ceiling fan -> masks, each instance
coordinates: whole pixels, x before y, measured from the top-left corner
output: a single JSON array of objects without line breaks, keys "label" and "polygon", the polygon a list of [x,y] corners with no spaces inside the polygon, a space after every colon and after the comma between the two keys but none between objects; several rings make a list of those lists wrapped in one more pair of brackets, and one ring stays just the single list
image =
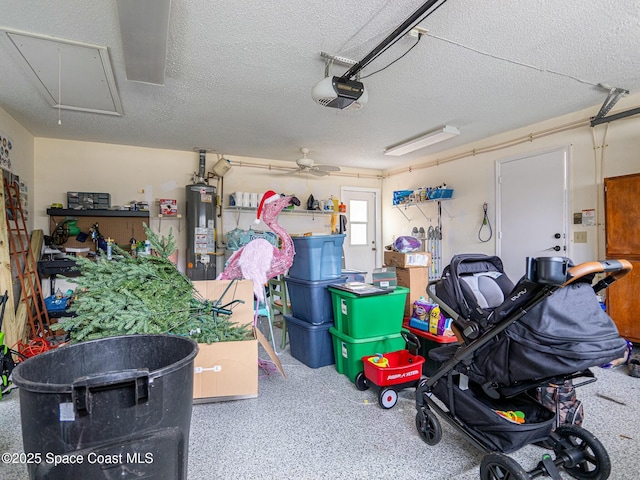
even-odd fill
[{"label": "ceiling fan", "polygon": [[317,176],[324,176],[329,175],[330,172],[337,172],[341,170],[338,166],[328,165],[314,165],[314,159],[308,158],[309,148],[300,148],[303,156],[296,161],[298,168],[297,172],[307,172]]}]

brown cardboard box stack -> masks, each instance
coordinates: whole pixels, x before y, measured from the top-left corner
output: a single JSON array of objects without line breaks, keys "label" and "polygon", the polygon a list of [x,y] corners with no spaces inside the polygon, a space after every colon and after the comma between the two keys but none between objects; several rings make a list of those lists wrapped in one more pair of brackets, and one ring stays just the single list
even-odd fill
[{"label": "brown cardboard box stack", "polygon": [[426,290],[428,279],[429,267],[413,267],[409,268],[396,268],[397,282],[399,286],[406,287],[410,289],[406,299],[404,317],[411,317],[412,313],[413,303],[423,295],[427,299]]},{"label": "brown cardboard box stack", "polygon": [[[206,344],[199,344],[199,352],[194,361],[194,389],[193,393],[194,403],[200,403],[258,397],[258,341],[262,345],[283,376],[285,376],[281,363],[267,340],[261,332],[254,328],[254,338],[243,341],[235,341]],[[249,280],[239,280],[222,296],[230,282],[226,281],[210,280],[208,281],[193,281],[195,287],[202,296],[210,300],[220,300],[223,305],[235,300],[244,301],[234,304],[231,321],[242,324],[254,324],[253,285]]]},{"label": "brown cardboard box stack", "polygon": [[422,296],[426,297],[426,289],[428,282],[429,267],[431,264],[431,258],[429,252],[414,252],[406,254],[392,251],[384,251],[384,262],[386,266],[396,266],[397,286],[407,287],[411,290],[407,296],[404,315],[405,318],[411,316],[414,301],[418,299]]},{"label": "brown cardboard box stack", "polygon": [[430,253],[426,252],[421,252],[403,253],[392,251],[384,251],[384,264],[389,267],[393,266],[402,268],[417,267],[428,267],[431,263]]}]

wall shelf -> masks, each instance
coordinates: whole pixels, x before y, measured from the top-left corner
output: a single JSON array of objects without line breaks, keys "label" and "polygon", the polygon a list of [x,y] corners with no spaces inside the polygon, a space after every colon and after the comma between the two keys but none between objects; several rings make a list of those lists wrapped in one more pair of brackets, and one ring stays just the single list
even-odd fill
[{"label": "wall shelf", "polygon": [[155,216],[158,218],[158,230],[161,231],[162,227],[162,221],[165,220],[171,220],[169,221],[177,220],[178,222],[178,232],[181,232],[182,218],[182,214],[171,215],[161,214],[160,213]]},{"label": "wall shelf", "polygon": [[[328,211],[295,209],[293,210],[284,210],[279,214],[292,215],[311,216],[314,220],[317,215],[321,216],[325,216],[330,215],[334,213],[341,214],[345,213],[339,212]],[[258,208],[248,207],[239,207],[231,206],[229,207],[224,207],[223,210],[230,213],[235,213],[236,227],[239,223],[240,219],[240,215],[244,213],[253,213],[254,215]]]},{"label": "wall shelf", "polygon": [[50,208],[46,210],[47,215],[52,216],[86,217],[149,217],[150,211],[113,210],[83,209],[75,210],[77,209],[70,209]]},{"label": "wall shelf", "polygon": [[[335,213],[342,213],[340,212],[329,211],[313,210],[309,210],[295,209],[293,210],[283,210],[280,214],[316,215],[329,215]],[[222,209],[226,211],[243,212],[256,212],[258,208],[248,207],[235,207],[225,207]]]},{"label": "wall shelf", "polygon": [[[99,224],[100,234],[105,238],[111,237],[119,246],[124,247],[129,246],[131,238],[142,239],[147,238],[143,223],[149,225],[150,211],[144,211],[86,209],[72,209],[50,208],[45,211],[49,217],[49,231],[51,235],[58,225],[68,219],[77,219],[76,225],[82,233],[89,234],[93,225]],[[95,250],[96,246],[90,239],[78,240],[77,235],[71,235],[65,243],[64,247],[89,247]]]},{"label": "wall shelf", "polygon": [[416,207],[423,217],[429,221],[432,219],[428,218],[420,206],[432,203],[438,203],[438,218],[441,214],[441,202],[443,201],[452,200],[449,198],[447,199],[436,199],[428,200],[417,202],[410,202],[398,205],[394,205],[393,207],[399,210],[402,214],[408,221],[412,220],[406,215],[405,210],[411,207]]},{"label": "wall shelf", "polygon": [[[330,215],[334,213],[341,213],[339,212],[330,211],[310,210],[295,210],[284,210],[280,212],[281,214],[292,215],[302,215],[306,216],[325,215]],[[247,213],[256,212],[258,208],[248,207],[224,207],[223,209],[224,211],[235,212],[238,216],[242,213]]]}]

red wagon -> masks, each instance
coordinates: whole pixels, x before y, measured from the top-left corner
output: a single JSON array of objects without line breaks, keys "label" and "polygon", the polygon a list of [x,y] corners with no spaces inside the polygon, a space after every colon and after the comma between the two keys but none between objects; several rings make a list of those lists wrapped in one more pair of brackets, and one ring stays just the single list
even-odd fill
[{"label": "red wagon", "polygon": [[359,373],[355,379],[355,385],[358,390],[366,390],[372,385],[379,387],[378,402],[382,408],[389,409],[396,405],[399,390],[416,387],[422,376],[422,366],[425,360],[422,356],[413,354],[407,349],[386,353],[366,356],[362,357],[364,371]]}]

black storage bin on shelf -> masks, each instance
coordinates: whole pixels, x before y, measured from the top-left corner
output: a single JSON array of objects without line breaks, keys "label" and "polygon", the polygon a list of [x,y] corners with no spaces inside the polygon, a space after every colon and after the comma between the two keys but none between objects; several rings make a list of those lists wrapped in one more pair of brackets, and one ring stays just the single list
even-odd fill
[{"label": "black storage bin on shelf", "polygon": [[[13,372],[13,382],[20,387],[20,403],[24,452],[28,454],[39,454],[40,462],[28,465],[31,479],[101,479],[128,478],[187,479],[187,465],[193,394],[193,363],[198,351],[198,345],[189,338],[172,335],[131,335],[95,340],[61,347],[33,357],[18,365]],[[67,460],[55,466],[55,455],[66,455]],[[82,463],[70,463],[71,459],[82,459]]]},{"label": "black storage bin on shelf", "polygon": [[[548,438],[551,433],[555,420],[555,414],[535,401],[524,393],[510,398],[493,399],[484,394],[478,386],[469,381],[469,389],[461,390],[458,385],[460,375],[449,375],[439,380],[433,387],[434,395],[450,409],[452,404],[456,414],[467,426],[470,433],[476,437],[491,450],[506,453],[513,452],[529,444],[542,441]],[[525,423],[521,424],[515,423],[499,415],[495,410],[508,411],[514,411],[518,410],[524,413]],[[450,388],[454,398],[449,396]]]}]

